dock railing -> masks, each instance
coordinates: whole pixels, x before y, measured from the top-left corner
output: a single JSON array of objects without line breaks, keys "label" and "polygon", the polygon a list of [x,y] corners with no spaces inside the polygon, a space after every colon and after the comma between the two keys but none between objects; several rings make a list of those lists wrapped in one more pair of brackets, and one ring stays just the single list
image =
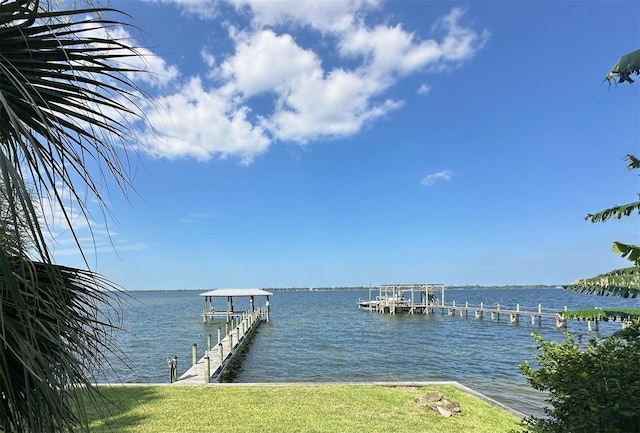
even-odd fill
[{"label": "dock railing", "polygon": [[222,337],[222,329],[218,327],[217,344],[212,345],[212,335],[207,336],[207,346],[203,355],[198,361],[197,354],[197,344],[192,345],[192,367],[175,380],[175,374],[172,369],[171,383],[187,385],[209,383],[213,381],[219,381],[224,371],[238,351],[247,340],[248,336],[256,330],[260,323],[268,319],[268,309],[262,309],[248,310],[242,313],[230,317],[230,321],[225,324],[225,335]]}]

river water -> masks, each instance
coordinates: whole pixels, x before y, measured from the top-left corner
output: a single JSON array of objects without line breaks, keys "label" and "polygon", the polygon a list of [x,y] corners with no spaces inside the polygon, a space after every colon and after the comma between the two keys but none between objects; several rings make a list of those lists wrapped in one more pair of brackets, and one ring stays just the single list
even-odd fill
[{"label": "river water", "polygon": [[[487,316],[483,319],[436,314],[398,315],[377,314],[358,309],[357,299],[369,299],[368,291],[337,290],[333,291],[275,291],[271,299],[271,320],[259,328],[235,377],[235,382],[306,382],[403,381],[457,381],[524,413],[540,415],[544,397],[528,386],[517,366],[524,360],[534,361],[535,353],[531,333],[536,331],[548,339],[561,340],[564,331],[555,329],[555,319],[543,319],[542,325],[531,325],[529,316],[522,316],[520,324],[511,324],[505,316],[498,323]],[[219,324],[203,324],[201,314],[204,303],[198,291],[131,292],[123,310],[123,331],[117,335],[118,344],[131,363],[127,368],[118,360],[111,361],[116,373],[106,378],[125,382],[164,383],[169,381],[167,357],[177,355],[179,375],[190,366],[192,345],[198,344],[198,357],[203,356],[208,334],[216,343]],[[518,303],[522,310],[533,311],[541,304],[544,312],[558,312],[566,305],[570,309],[617,306],[640,309],[640,300],[590,296],[557,289],[456,289],[446,291],[446,302],[474,306],[500,304],[502,309],[514,309]],[[570,320],[568,330],[574,334],[587,337],[587,324]],[[610,322],[601,324],[601,333],[605,335],[620,328],[620,323]],[[234,308],[243,308],[243,302],[234,299]],[[261,306],[264,301],[258,298],[256,303]]]}]

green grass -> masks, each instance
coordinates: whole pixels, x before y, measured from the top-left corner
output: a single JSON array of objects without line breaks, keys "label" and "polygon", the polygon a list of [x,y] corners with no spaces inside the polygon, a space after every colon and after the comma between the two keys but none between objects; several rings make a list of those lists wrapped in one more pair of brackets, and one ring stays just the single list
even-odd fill
[{"label": "green grass", "polygon": [[[319,432],[334,432],[339,433],[359,432],[483,433],[505,433],[518,430],[519,419],[491,405],[452,386],[440,386],[423,388],[349,385],[311,386],[258,386],[190,387],[168,386],[130,386],[102,387],[101,391],[108,400],[99,410],[89,409],[91,432],[147,433],[260,432],[268,433]],[[438,416],[426,408],[417,408],[414,400],[428,389],[436,389],[462,404],[462,413],[447,419]]]}]

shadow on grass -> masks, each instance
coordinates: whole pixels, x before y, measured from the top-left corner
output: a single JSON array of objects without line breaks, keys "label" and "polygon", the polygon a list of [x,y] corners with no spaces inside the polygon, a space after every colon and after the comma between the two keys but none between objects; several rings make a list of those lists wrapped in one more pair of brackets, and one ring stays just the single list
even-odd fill
[{"label": "shadow on grass", "polygon": [[149,387],[123,386],[100,386],[97,393],[92,391],[90,398],[85,398],[87,419],[91,432],[119,432],[124,433],[137,431],[138,427],[147,421],[150,417],[144,412],[137,409],[160,398],[157,392]]}]

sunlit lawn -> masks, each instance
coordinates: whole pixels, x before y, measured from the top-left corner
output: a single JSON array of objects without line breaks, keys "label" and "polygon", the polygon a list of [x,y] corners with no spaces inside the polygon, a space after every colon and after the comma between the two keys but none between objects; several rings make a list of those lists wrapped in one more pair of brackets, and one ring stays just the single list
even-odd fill
[{"label": "sunlit lawn", "polygon": [[[442,432],[459,433],[479,432],[496,433],[518,431],[519,420],[506,412],[451,386],[437,386],[424,388],[375,386],[333,385],[329,386],[249,386],[227,387],[133,386],[119,386],[100,389],[109,401],[100,411],[90,410],[89,415],[92,432],[153,433],[254,432],[333,432],[340,433],[359,432],[420,432],[429,433]],[[426,408],[418,408],[414,400],[429,389],[437,389],[461,404],[462,413],[449,418],[441,418]]]}]

